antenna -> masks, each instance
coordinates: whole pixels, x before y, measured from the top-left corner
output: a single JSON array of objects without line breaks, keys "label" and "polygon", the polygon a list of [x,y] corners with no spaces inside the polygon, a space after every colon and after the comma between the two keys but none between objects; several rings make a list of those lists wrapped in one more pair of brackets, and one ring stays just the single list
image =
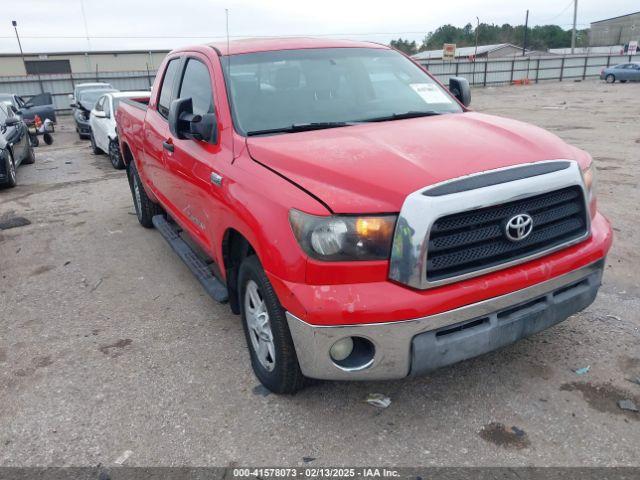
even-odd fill
[{"label": "antenna", "polygon": [[[227,88],[231,89],[231,82],[230,59],[230,46],[229,23],[229,9],[227,8],[225,9],[226,21],[226,27],[227,57],[227,76],[229,80],[229,84]],[[232,125],[231,134],[232,160],[232,164],[235,160],[235,139],[233,133],[235,132]],[[233,109],[232,105],[229,106]]]}]

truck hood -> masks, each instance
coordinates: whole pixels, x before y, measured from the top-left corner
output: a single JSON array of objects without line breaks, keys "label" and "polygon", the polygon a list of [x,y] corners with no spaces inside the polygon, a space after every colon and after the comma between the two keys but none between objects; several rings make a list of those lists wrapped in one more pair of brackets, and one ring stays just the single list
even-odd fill
[{"label": "truck hood", "polygon": [[578,150],[543,129],[518,121],[472,112],[358,125],[307,132],[247,138],[248,152],[254,160],[279,173],[320,199],[335,213],[387,213],[399,211],[407,195],[421,188],[454,178],[492,169],[538,161],[558,159],[576,159]]}]

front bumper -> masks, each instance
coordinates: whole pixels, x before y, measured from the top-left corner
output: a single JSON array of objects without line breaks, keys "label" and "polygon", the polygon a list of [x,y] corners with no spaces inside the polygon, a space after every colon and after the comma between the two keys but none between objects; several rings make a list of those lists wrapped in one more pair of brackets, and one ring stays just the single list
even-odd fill
[{"label": "front bumper", "polygon": [[91,127],[89,121],[89,120],[80,119],[76,116],[75,118],[76,128],[79,134],[84,135],[90,135],[91,133]]},{"label": "front bumper", "polygon": [[[302,373],[308,377],[331,380],[377,380],[401,378],[422,373],[497,349],[558,323],[589,306],[595,298],[601,282],[604,260],[596,262],[538,284],[510,293],[441,313],[405,321],[354,325],[322,326],[310,325],[287,311],[287,318]],[[336,341],[348,336],[365,338],[374,345],[373,361],[363,360],[362,367],[340,367],[330,359],[329,350]]]}]

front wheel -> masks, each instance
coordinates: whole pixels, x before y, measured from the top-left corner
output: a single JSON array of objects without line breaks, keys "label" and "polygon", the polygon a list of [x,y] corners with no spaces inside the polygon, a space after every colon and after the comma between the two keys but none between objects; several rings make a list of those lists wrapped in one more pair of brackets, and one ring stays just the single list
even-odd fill
[{"label": "front wheel", "polygon": [[110,140],[109,145],[109,149],[108,154],[113,167],[119,170],[124,168],[124,162],[121,155],[119,146],[117,140]]},{"label": "front wheel", "polygon": [[295,393],[304,387],[305,379],[301,372],[284,311],[257,257],[253,255],[244,259],[240,266],[238,282],[242,320],[246,339],[249,348],[252,366],[255,374],[263,385],[274,393],[285,394]]},{"label": "front wheel", "polygon": [[607,83],[611,84],[615,82],[615,76],[612,74],[608,74],[605,79],[606,83]]}]

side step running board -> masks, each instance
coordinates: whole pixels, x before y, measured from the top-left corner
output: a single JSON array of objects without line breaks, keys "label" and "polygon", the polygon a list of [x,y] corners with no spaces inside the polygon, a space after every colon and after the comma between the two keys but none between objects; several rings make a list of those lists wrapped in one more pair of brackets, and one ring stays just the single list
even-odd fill
[{"label": "side step running board", "polygon": [[207,293],[214,299],[219,302],[224,303],[228,301],[228,290],[214,275],[211,270],[206,264],[179,235],[181,229],[176,225],[171,223],[162,215],[157,215],[152,218],[154,226],[188,267],[202,285]]}]

